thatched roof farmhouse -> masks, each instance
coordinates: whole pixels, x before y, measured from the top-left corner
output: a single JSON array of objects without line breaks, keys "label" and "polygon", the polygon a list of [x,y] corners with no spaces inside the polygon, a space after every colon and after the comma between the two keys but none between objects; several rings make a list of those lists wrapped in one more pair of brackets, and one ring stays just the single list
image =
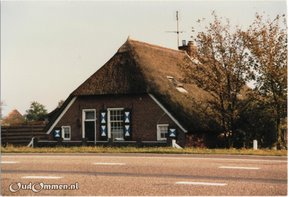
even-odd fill
[{"label": "thatched roof farmhouse", "polygon": [[166,48],[134,40],[128,39],[118,50],[112,58],[71,93],[68,98],[50,121],[46,129],[50,141],[56,140],[62,137],[63,142],[78,141],[89,143],[108,143],[113,144],[129,142],[145,143],[166,144],[170,138],[176,138],[178,144],[182,146],[193,145],[193,140],[203,137],[203,143],[208,140],[207,136],[213,136],[213,131],[218,129],[219,125],[211,116],[212,111],[209,107],[208,102],[211,98],[210,94],[191,82],[186,83],[184,71],[180,68],[182,63],[187,62],[187,58],[191,59],[191,66],[193,66],[193,61],[186,51]]}]

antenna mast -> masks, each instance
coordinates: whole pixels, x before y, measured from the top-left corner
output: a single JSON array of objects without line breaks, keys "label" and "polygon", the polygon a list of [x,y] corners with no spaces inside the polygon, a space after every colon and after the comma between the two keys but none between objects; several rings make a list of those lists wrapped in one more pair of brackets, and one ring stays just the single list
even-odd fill
[{"label": "antenna mast", "polygon": [[[176,16],[177,28],[177,32],[176,30],[177,36],[177,47],[179,47],[179,32],[180,34],[179,29],[179,22],[178,11],[176,11]],[[182,33],[182,32],[181,31],[181,33]]]},{"label": "antenna mast", "polygon": [[179,31],[179,13],[180,12],[176,11],[176,26],[177,24],[176,29],[177,27],[176,31],[165,31],[171,33],[176,33],[177,35],[177,49],[179,47],[179,43],[180,37],[179,39],[179,34],[185,32],[183,31]]}]

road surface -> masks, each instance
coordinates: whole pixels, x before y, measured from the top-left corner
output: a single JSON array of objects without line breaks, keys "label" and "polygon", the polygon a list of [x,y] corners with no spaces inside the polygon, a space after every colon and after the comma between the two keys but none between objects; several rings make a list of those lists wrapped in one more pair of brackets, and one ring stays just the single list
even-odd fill
[{"label": "road surface", "polygon": [[192,196],[199,195],[203,196],[216,195],[228,196],[255,195],[277,196],[282,195],[287,195],[287,157],[237,156],[211,155],[169,155],[147,154],[3,154],[1,160],[1,180],[2,195],[74,195],[83,196],[87,195],[102,196],[106,195],[129,196],[156,196],[171,196],[175,195],[180,196]]}]

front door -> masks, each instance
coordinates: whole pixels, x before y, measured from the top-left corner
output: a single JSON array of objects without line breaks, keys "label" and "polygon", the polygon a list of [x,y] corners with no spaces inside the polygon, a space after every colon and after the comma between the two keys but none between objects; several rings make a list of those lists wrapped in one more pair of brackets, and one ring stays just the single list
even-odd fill
[{"label": "front door", "polygon": [[88,141],[92,141],[96,143],[96,110],[94,109],[84,109],[82,113],[83,121],[83,130],[82,137],[87,139]]}]

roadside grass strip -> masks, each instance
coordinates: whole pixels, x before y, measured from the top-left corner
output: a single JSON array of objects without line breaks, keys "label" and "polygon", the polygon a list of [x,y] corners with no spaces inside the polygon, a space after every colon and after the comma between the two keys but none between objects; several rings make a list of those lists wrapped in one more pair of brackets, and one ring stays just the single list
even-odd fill
[{"label": "roadside grass strip", "polygon": [[185,182],[177,182],[174,184],[179,185],[189,185],[204,186],[225,186],[228,184],[224,183],[220,183],[204,182],[189,182],[183,181]]},{"label": "roadside grass strip", "polygon": [[257,167],[250,167],[236,166],[221,166],[218,168],[223,169],[229,169],[244,170],[258,170],[261,168]]},{"label": "roadside grass strip", "polygon": [[115,166],[122,166],[127,164],[125,163],[118,163],[104,162],[95,162],[97,163],[93,163],[93,165],[102,165]]},{"label": "roadside grass strip", "polygon": [[13,164],[20,163],[18,161],[1,161],[1,164]]},{"label": "roadside grass strip", "polygon": [[249,149],[217,149],[195,148],[191,148],[177,149],[170,147],[147,147],[143,148],[131,147],[104,147],[100,146],[90,147],[42,147],[35,148],[23,146],[24,147],[15,147],[11,145],[5,147],[1,147],[1,152],[4,153],[144,153],[167,154],[221,154],[244,155],[255,155],[278,156],[287,156],[287,150],[279,150],[261,149],[257,150]]},{"label": "roadside grass strip", "polygon": [[54,176],[25,176],[21,178],[24,179],[60,179],[64,177]]}]

